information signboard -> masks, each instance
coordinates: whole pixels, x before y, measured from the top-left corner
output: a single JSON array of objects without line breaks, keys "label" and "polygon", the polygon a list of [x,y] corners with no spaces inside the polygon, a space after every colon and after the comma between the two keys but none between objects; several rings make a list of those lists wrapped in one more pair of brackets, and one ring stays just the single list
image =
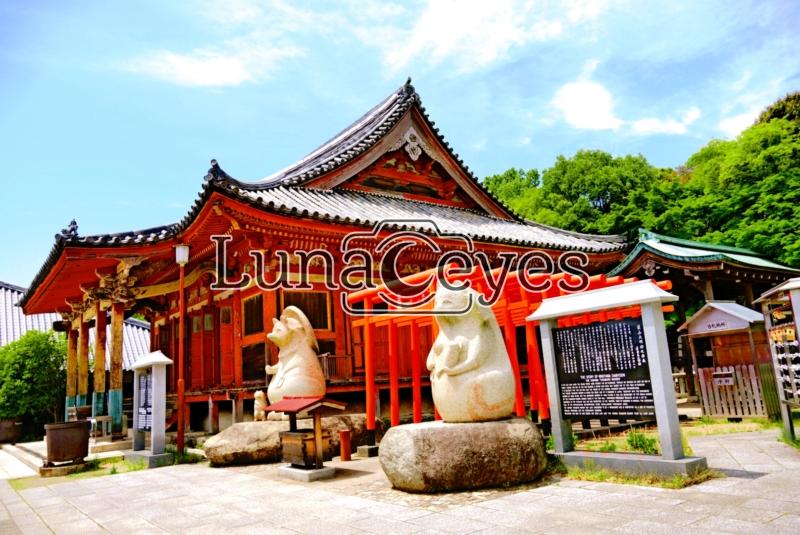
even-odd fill
[{"label": "information signboard", "polygon": [[651,418],[655,417],[653,394],[641,319],[636,318],[604,322],[581,326],[552,329],[563,416],[566,419]]},{"label": "information signboard", "polygon": [[153,402],[152,398],[153,382],[151,373],[143,373],[139,375],[139,392],[138,423],[138,430],[143,431],[150,431],[152,426],[152,408]]}]

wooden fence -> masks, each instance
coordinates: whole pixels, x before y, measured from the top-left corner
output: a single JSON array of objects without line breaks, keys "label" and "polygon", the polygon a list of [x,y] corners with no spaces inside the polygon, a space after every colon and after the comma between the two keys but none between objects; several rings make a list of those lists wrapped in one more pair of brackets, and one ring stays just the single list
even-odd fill
[{"label": "wooden fence", "polygon": [[[743,365],[712,368],[699,368],[698,381],[700,385],[703,410],[704,415],[714,418],[741,418],[764,417],[768,415],[765,405],[761,381],[754,365]],[[731,384],[715,384],[713,373],[718,373],[718,377],[722,376],[733,379]]]}]

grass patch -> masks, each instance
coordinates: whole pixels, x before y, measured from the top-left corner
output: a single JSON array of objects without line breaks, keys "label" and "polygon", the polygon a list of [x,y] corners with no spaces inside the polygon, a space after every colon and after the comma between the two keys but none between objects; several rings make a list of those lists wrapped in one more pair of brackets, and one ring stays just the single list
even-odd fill
[{"label": "grass patch", "polygon": [[653,474],[630,474],[597,467],[592,459],[585,459],[583,468],[572,466],[566,468],[566,476],[571,479],[598,482],[657,487],[671,489],[681,489],[713,479],[726,476],[716,470],[705,469],[690,475],[677,474],[672,476],[664,476]]},{"label": "grass patch", "polygon": [[179,451],[175,445],[167,445],[164,450],[168,453],[172,453],[173,457],[173,465],[186,464],[193,464],[201,462],[205,460],[203,456],[185,451]]}]

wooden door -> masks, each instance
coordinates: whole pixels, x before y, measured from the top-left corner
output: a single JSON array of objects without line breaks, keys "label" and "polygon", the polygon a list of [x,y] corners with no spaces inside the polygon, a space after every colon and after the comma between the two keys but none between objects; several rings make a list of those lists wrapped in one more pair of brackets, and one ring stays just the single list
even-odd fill
[{"label": "wooden door", "polygon": [[219,384],[219,366],[218,353],[219,345],[216,340],[217,326],[217,310],[212,307],[207,307],[203,309],[203,365],[204,369],[203,376],[203,384],[205,388],[209,388],[215,385]]},{"label": "wooden door", "polygon": [[218,303],[219,317],[219,370],[220,384],[224,386],[228,386],[233,384],[235,380],[234,359],[233,316],[233,301],[229,299]]},{"label": "wooden door", "polygon": [[191,313],[189,322],[191,329],[191,356],[190,360],[191,364],[191,388],[194,390],[202,389],[203,385],[203,374],[204,370],[203,363],[203,315],[201,310]]},{"label": "wooden door", "polygon": [[388,338],[389,330],[389,325],[383,325],[381,326],[375,326],[374,331],[375,338],[374,343],[375,375],[389,375],[389,342]]}]

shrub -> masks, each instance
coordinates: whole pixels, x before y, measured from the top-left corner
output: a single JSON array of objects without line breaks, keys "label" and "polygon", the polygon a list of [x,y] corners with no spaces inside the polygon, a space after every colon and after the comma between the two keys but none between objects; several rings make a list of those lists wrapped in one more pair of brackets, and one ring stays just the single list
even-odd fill
[{"label": "shrub", "polygon": [[43,424],[61,420],[63,415],[63,405],[66,393],[66,341],[51,331],[45,333],[31,330],[19,339],[0,348],[0,419],[20,418],[24,423],[24,433],[39,437],[43,436]]}]

